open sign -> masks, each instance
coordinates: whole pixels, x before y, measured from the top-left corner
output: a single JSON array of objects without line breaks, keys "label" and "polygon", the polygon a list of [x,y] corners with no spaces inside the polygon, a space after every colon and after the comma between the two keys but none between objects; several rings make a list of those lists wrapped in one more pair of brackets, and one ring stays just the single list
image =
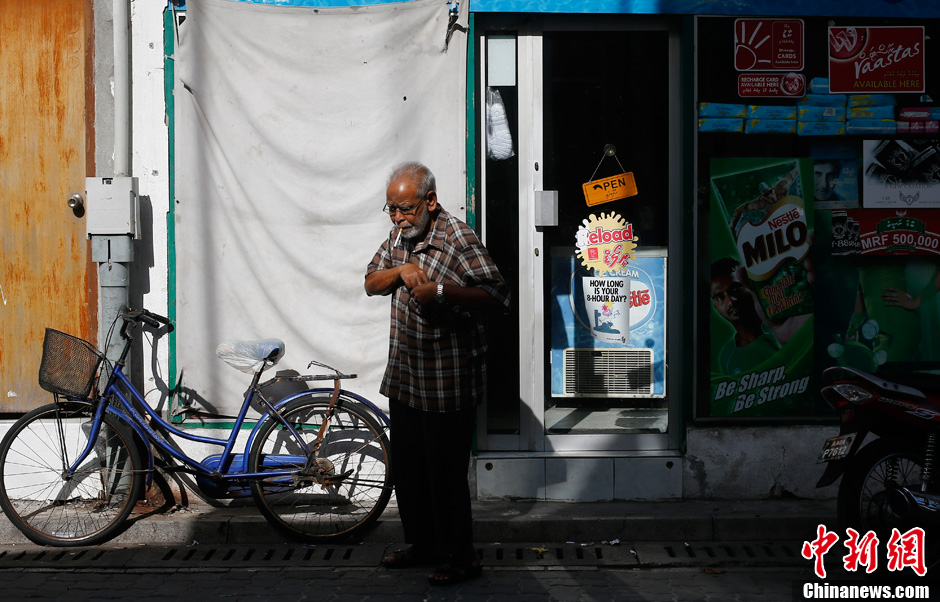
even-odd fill
[{"label": "open sign", "polygon": [[634,177],[632,171],[614,176],[585,183],[582,186],[587,206],[592,206],[636,195],[637,191]]}]

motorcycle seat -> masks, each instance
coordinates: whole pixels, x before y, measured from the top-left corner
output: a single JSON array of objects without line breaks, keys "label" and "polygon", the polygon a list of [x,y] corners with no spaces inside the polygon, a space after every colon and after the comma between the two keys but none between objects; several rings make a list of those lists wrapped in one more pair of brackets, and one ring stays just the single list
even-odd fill
[{"label": "motorcycle seat", "polygon": [[893,382],[917,389],[928,395],[935,396],[940,396],[940,375],[928,373],[905,373],[901,374],[890,374],[889,380]]}]

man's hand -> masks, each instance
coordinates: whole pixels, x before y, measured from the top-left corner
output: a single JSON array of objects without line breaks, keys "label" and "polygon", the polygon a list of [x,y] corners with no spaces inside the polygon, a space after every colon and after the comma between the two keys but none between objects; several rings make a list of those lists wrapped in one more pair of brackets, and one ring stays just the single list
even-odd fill
[{"label": "man's hand", "polygon": [[399,277],[405,286],[414,296],[416,287],[429,283],[429,278],[423,269],[412,263],[403,263],[399,268]]},{"label": "man's hand", "polygon": [[427,281],[409,290],[411,295],[416,301],[422,305],[426,305],[435,302],[437,287],[437,282]]},{"label": "man's hand", "polygon": [[403,284],[410,290],[430,281],[423,269],[414,264],[405,263],[393,268],[378,270],[367,275],[364,284],[367,295],[388,295]]}]

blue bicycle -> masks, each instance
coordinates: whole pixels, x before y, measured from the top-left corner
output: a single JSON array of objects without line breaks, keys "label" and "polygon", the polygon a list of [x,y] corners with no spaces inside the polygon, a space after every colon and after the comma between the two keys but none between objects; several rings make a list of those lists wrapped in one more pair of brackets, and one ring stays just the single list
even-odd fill
[{"label": "blue bicycle", "polygon": [[[145,310],[127,310],[118,318],[124,321],[119,333],[125,342],[120,358],[111,367],[105,356],[87,341],[47,328],[39,377],[40,385],[54,394],[54,402],[27,413],[12,426],[0,444],[0,506],[14,525],[36,544],[59,546],[97,545],[118,534],[142,493],[152,483],[155,459],[165,463],[166,469],[195,475],[195,484],[204,494],[214,498],[251,497],[268,522],[289,537],[314,543],[350,538],[371,527],[386,507],[392,492],[388,461],[388,417],[368,400],[341,388],[341,379],[354,377],[313,361],[333,374],[277,377],[261,383],[262,371],[275,365],[284,353],[284,343],[276,339],[230,342],[222,359],[254,376],[227,439],[200,436],[174,427],[153,410],[123,372],[135,332],[143,325],[172,331],[169,319]],[[272,384],[287,381],[301,383],[332,380],[333,387],[306,389],[275,402],[264,395]],[[173,440],[174,436],[223,448],[199,462],[186,455]],[[249,434],[242,452],[236,452],[236,441],[252,404],[259,404],[263,413]],[[112,368],[100,395],[96,384],[105,379],[101,365]]]}]

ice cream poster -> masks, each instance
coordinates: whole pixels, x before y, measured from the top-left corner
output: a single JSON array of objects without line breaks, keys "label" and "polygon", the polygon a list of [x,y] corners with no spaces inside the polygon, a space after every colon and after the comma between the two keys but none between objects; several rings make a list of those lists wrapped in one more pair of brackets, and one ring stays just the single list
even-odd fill
[{"label": "ice cream poster", "polygon": [[[570,247],[554,247],[551,259],[551,320],[552,396],[569,396],[565,386],[564,361],[566,349],[624,349],[649,350],[653,365],[652,391],[650,397],[665,396],[666,276],[666,251],[663,247],[638,249],[634,258],[616,275],[593,275],[584,266]],[[605,299],[610,294],[614,299]]]}]

